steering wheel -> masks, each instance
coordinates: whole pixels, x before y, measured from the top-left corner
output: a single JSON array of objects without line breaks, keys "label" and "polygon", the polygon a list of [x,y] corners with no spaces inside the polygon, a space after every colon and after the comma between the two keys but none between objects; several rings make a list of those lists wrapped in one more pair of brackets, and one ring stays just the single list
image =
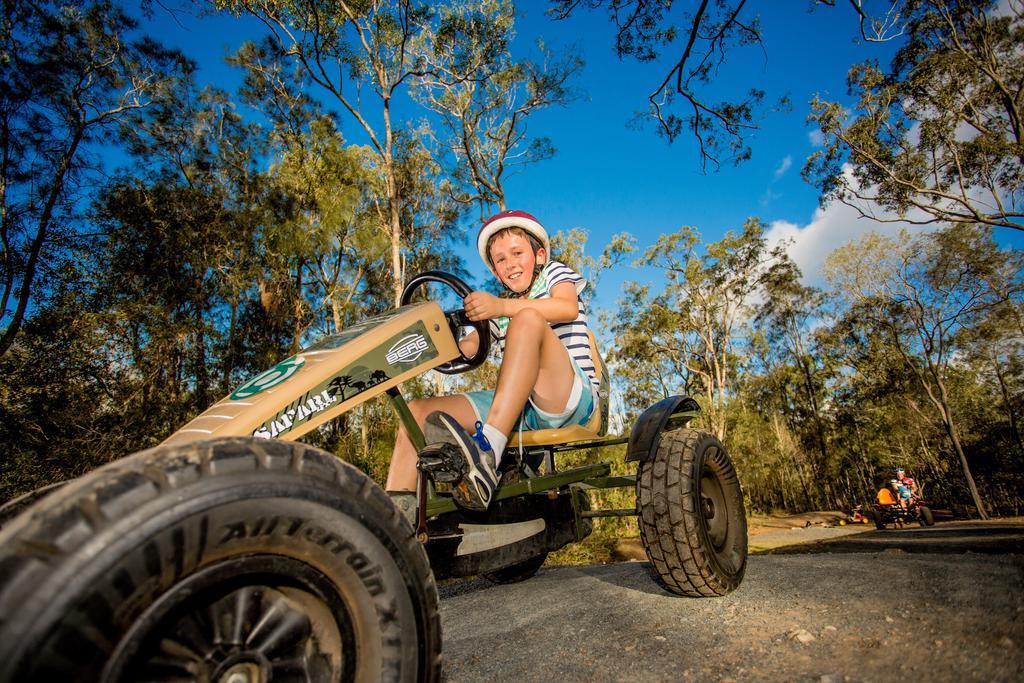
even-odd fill
[{"label": "steering wheel", "polygon": [[[481,365],[486,359],[490,349],[491,337],[489,320],[472,321],[467,317],[464,308],[443,311],[454,338],[458,341],[458,330],[463,327],[472,327],[478,332],[479,345],[475,354],[470,357],[463,355],[460,348],[460,357],[439,366],[434,369],[445,374],[455,374],[465,372]],[[473,290],[461,279],[447,272],[433,270],[417,274],[406,284],[401,297],[401,306],[409,304],[415,291],[426,283],[435,282],[447,285],[463,299]]]}]

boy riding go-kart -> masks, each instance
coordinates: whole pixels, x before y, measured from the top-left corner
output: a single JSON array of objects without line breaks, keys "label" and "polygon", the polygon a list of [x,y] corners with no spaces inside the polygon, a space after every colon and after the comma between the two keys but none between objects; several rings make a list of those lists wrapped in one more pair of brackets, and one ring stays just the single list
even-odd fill
[{"label": "boy riding go-kart", "polygon": [[[608,379],[578,296],[585,283],[576,274],[548,259],[547,235],[531,215],[506,211],[484,226],[483,256],[501,281],[520,297],[500,299],[472,291],[459,279],[437,271],[418,275],[408,282],[400,307],[327,337],[251,379],[169,437],[161,446],[111,463],[47,495],[0,530],[0,680],[199,680],[238,683],[277,680],[438,680],[442,669],[436,578],[480,574],[497,583],[526,579],[538,570],[549,552],[589,535],[593,517],[636,515],[655,578],[670,592],[695,596],[724,595],[740,585],[746,565],[747,538],[742,495],[733,465],[718,439],[686,426],[699,410],[692,398],[673,395],[641,413],[628,438],[606,437]],[[354,466],[294,439],[382,393],[389,397],[402,423],[387,484],[393,499]],[[467,371],[485,361],[493,336],[505,352],[496,391],[405,402],[400,383],[434,369],[448,373]],[[636,476],[612,477],[607,462],[558,471],[554,458],[560,451],[628,444],[625,460],[639,463]],[[591,510],[588,490],[620,486],[636,487],[635,509]],[[445,283],[462,296],[465,308],[445,311],[434,301],[413,303],[416,292],[428,282]]]},{"label": "boy riding go-kart", "polygon": [[907,523],[916,522],[922,526],[931,526],[935,524],[933,513],[924,503],[923,499],[916,493],[916,484],[908,477],[903,476],[904,470],[898,467],[897,472],[898,478],[890,481],[888,486],[883,487],[877,492],[874,507],[874,517],[876,528],[880,530],[885,529],[887,524],[892,524],[896,527],[901,528]]}]

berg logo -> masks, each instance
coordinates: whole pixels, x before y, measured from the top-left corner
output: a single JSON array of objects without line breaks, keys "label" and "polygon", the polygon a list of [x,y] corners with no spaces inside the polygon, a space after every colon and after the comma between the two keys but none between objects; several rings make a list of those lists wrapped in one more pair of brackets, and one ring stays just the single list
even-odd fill
[{"label": "berg logo", "polygon": [[304,363],[304,359],[296,357],[285,360],[251,379],[233,392],[230,396],[230,400],[239,400],[250,397],[279,384],[294,375]]},{"label": "berg logo", "polygon": [[420,334],[413,334],[402,338],[389,349],[386,354],[386,360],[389,364],[394,365],[398,363],[409,363],[417,360],[429,347],[425,338]]}]

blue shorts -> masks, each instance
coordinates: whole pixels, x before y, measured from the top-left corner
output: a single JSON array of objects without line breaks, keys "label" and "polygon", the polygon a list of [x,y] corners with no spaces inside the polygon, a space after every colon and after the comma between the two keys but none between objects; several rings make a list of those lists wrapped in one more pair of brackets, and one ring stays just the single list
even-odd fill
[{"label": "blue shorts", "polygon": [[[584,425],[591,418],[595,404],[593,387],[589,378],[583,370],[573,363],[576,375],[565,411],[559,414],[548,413],[540,409],[529,398],[514,429],[517,430],[521,427],[523,431],[555,428],[573,425]],[[494,398],[494,390],[468,391],[465,395],[470,401],[479,421],[485,422]]]}]

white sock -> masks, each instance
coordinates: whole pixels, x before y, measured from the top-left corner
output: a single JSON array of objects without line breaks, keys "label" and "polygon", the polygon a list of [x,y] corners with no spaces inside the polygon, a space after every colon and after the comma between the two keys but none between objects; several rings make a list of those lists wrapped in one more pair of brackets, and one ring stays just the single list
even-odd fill
[{"label": "white sock", "polygon": [[488,423],[483,426],[483,431],[484,435],[490,443],[494,453],[496,470],[500,464],[501,459],[508,441],[508,437],[491,424]]}]

